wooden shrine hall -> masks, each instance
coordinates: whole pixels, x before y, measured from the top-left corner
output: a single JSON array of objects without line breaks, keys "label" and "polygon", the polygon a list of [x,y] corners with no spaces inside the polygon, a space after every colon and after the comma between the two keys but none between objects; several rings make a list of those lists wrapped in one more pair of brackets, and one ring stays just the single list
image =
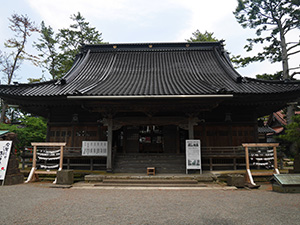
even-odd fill
[{"label": "wooden shrine hall", "polygon": [[[290,102],[294,101],[300,96],[300,83],[295,81],[267,81],[243,77],[234,69],[224,48],[222,42],[199,42],[197,43],[148,43],[88,45],[83,46],[71,69],[63,78],[46,82],[30,84],[0,85],[0,95],[8,104],[17,105],[22,109],[35,115],[43,116],[48,119],[47,142],[66,142],[69,149],[81,149],[83,141],[107,141],[107,156],[104,163],[107,171],[141,171],[148,158],[152,160],[149,166],[156,166],[160,172],[184,172],[185,139],[199,139],[201,143],[203,165],[211,169],[214,158],[225,161],[234,160],[235,168],[239,167],[236,155],[241,154],[234,151],[244,143],[258,143],[258,131],[257,118],[266,115],[283,108]],[[220,149],[230,149],[231,154],[224,154]],[[178,163],[172,157],[184,159]],[[96,162],[97,157],[93,156],[91,163]],[[79,153],[78,158],[87,159]],[[165,162],[160,161],[164,155]]]}]

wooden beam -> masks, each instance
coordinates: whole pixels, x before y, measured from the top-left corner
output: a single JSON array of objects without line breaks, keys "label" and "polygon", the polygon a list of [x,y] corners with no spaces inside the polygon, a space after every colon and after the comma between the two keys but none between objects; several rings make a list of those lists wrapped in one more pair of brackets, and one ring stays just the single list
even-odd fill
[{"label": "wooden beam", "polygon": [[66,146],[66,143],[64,142],[44,142],[46,143],[40,142],[32,142],[31,145],[34,146],[56,146],[54,147],[62,146]]},{"label": "wooden beam", "polygon": [[120,117],[118,118],[114,118],[114,125],[123,125],[121,126],[130,125],[172,125],[187,124],[188,122],[187,118],[183,117]]},{"label": "wooden beam", "polygon": [[243,143],[242,146],[245,147],[272,147],[276,146],[277,148],[279,145],[279,143]]}]

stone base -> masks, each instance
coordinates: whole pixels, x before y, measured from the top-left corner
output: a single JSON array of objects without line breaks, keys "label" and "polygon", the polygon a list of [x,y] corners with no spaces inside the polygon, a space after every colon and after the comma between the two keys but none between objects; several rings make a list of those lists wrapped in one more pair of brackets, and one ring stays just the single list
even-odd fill
[{"label": "stone base", "polygon": [[4,185],[13,185],[20,184],[24,183],[24,176],[23,174],[19,174],[17,175],[7,175],[5,176]]},{"label": "stone base", "polygon": [[227,179],[227,185],[230,186],[234,186],[240,188],[244,187],[245,185],[245,180],[244,176],[240,175],[229,175]]},{"label": "stone base", "polygon": [[272,190],[276,192],[285,193],[300,193],[300,186],[285,186],[279,185],[275,183],[276,184],[272,184]]},{"label": "stone base", "polygon": [[74,180],[74,177],[73,170],[60,170],[62,171],[57,171],[57,179],[56,184],[65,185],[69,185],[73,184]]},{"label": "stone base", "polygon": [[[24,176],[20,171],[18,167],[19,167],[19,163],[16,157],[11,150],[11,153],[9,159],[6,173],[4,183],[4,185],[13,185],[20,184],[24,183]],[[1,182],[3,182],[2,180]]]}]

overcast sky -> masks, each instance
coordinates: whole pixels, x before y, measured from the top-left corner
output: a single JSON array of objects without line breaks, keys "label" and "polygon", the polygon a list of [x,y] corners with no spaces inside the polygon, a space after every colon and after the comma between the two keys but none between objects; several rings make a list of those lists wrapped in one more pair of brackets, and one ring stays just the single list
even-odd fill
[{"label": "overcast sky", "polygon": [[[100,31],[105,42],[114,43],[157,42],[182,42],[189,38],[194,31],[198,29],[202,32],[208,31],[213,32],[216,38],[225,40],[227,51],[235,55],[241,54],[245,56],[244,46],[247,38],[255,36],[253,30],[248,29],[244,29],[237,23],[233,13],[237,5],[237,0],[140,0],[49,0],[0,0],[1,4],[0,13],[0,50],[7,51],[4,47],[3,42],[13,36],[8,27],[9,23],[8,18],[14,13],[21,14],[25,14],[39,25],[43,21],[56,30],[67,27],[71,24],[70,15],[80,12],[93,27]],[[280,70],[281,64],[271,64],[267,62],[250,66],[245,69],[238,70],[242,76],[253,77],[257,74],[270,73]],[[27,77],[36,78],[41,77],[42,73],[41,69],[35,67],[29,63],[24,63],[21,70],[18,73],[18,82],[27,82]],[[27,50],[34,53],[29,42]],[[34,40],[39,36],[33,36],[30,40]],[[51,78],[46,75],[47,80]]]}]

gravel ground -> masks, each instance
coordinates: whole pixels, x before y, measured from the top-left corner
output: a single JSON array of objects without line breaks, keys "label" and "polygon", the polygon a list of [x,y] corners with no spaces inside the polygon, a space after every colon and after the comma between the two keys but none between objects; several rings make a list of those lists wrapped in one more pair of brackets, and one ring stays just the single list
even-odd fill
[{"label": "gravel ground", "polygon": [[78,189],[73,188],[69,189],[48,188],[47,185],[40,183],[0,187],[0,212],[1,224],[122,224],[219,224],[299,224],[300,218],[300,194],[284,194],[272,192],[269,187],[263,187],[258,190],[247,190],[243,189],[235,190],[126,190]]}]

